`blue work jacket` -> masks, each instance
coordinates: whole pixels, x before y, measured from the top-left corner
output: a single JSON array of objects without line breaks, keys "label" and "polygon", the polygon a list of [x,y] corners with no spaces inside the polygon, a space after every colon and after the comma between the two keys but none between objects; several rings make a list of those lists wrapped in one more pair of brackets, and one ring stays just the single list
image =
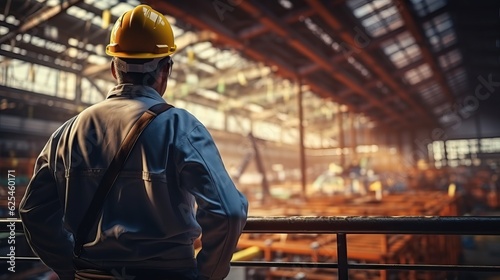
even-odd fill
[{"label": "blue work jacket", "polygon": [[[85,243],[81,259],[105,268],[117,267],[152,268],[197,268],[200,275],[215,279],[225,277],[229,271],[229,263],[247,218],[248,203],[245,197],[237,190],[225,168],[213,139],[204,126],[192,115],[183,109],[173,108],[157,116],[143,132],[106,200],[100,219],[96,222]],[[152,105],[165,101],[152,87],[121,84],[112,89],[105,100],[88,108],[61,126],[51,137],[36,161],[35,171],[20,206],[20,214],[29,244],[44,263],[60,274],[69,274],[73,269],[73,238],[94,194],[103,174],[135,120]],[[195,257],[193,242],[202,234],[202,249]]]}]

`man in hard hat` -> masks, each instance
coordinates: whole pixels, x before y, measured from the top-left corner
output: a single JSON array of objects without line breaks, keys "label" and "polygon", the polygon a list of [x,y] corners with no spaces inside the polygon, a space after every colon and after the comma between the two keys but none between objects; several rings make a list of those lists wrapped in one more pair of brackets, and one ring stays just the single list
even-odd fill
[{"label": "man in hard hat", "polygon": [[[118,83],[109,93],[105,100],[88,108],[64,124],[52,135],[36,162],[35,171],[20,206],[20,213],[28,242],[36,254],[63,279],[137,279],[223,279],[229,272],[229,263],[246,220],[248,204],[246,199],[235,187],[224,167],[218,151],[208,131],[196,118],[183,109],[172,108],[158,115],[141,134],[105,200],[99,217],[89,229],[80,253],[74,255],[75,235],[90,204],[102,177],[125,137],[137,119],[152,105],[166,102],[162,97],[173,65],[171,56],[176,50],[172,29],[164,16],[147,5],[139,5],[121,16],[114,25],[106,53],[112,57],[111,70]],[[201,235],[202,249],[195,257],[193,242]]]}]

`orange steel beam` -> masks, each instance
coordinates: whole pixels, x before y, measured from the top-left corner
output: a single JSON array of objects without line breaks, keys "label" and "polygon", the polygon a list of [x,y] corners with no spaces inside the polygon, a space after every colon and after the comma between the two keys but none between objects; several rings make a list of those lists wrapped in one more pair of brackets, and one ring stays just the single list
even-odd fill
[{"label": "orange steel beam", "polygon": [[397,6],[406,26],[415,39],[417,44],[420,46],[424,60],[429,64],[434,74],[435,78],[441,86],[447,99],[450,104],[454,103],[455,99],[451,90],[441,70],[435,57],[430,50],[427,43],[426,39],[417,25],[409,9],[408,3],[405,1],[400,1],[400,4]]},{"label": "orange steel beam", "polygon": [[[378,48],[382,42],[386,41],[387,39],[395,37],[405,32],[409,32],[403,27],[394,30],[377,38],[372,40],[364,49],[367,52],[369,52],[376,48]],[[318,70],[321,68],[319,65],[312,63],[301,67],[300,72],[305,75],[306,75]],[[343,54],[336,54],[331,58],[331,62],[337,64],[344,62],[350,56]],[[354,49],[357,51],[357,48]]]},{"label": "orange steel beam", "polygon": [[[267,26],[260,24],[258,24],[251,27],[247,28],[243,30],[238,33],[238,36],[240,39],[247,40],[265,33],[270,31],[270,30]],[[302,17],[309,17],[315,14],[315,11],[310,8],[302,10],[301,10],[288,15],[284,18],[284,21],[289,24],[299,21]]]},{"label": "orange steel beam", "polygon": [[369,102],[383,110],[387,115],[399,120],[402,123],[409,126],[411,122],[406,119],[401,118],[401,116],[374,97],[363,87],[341,70],[330,63],[328,57],[321,55],[319,51],[313,46],[301,40],[299,35],[295,32],[287,28],[284,24],[280,24],[279,20],[273,15],[263,9],[257,7],[248,1],[244,1],[238,6],[255,17],[263,24],[280,36],[284,38],[288,38],[288,43],[298,51],[319,65],[325,70],[334,78],[363,97]]},{"label": "orange steel beam", "polygon": [[[214,40],[231,46],[240,51],[252,59],[258,61],[263,62],[269,65],[274,65],[278,66],[278,73],[284,77],[294,80],[298,78],[297,73],[288,67],[277,61],[251,48],[247,48],[244,43],[235,36],[232,36],[226,32],[223,32],[215,27],[210,25],[198,17],[183,10],[172,4],[157,0],[149,0],[147,3],[166,14],[173,16],[193,25],[195,27],[204,30],[209,30],[217,34]],[[324,98],[347,106],[349,111],[353,112],[360,113],[359,109],[347,103],[345,99],[335,95],[328,89],[322,86],[317,85],[307,78],[303,78],[304,84],[308,84],[312,91]],[[385,119],[375,117],[370,117],[384,126]],[[396,114],[393,114],[392,119],[399,121],[400,117]],[[409,126],[409,122],[404,124]]]},{"label": "orange steel beam", "polygon": [[[433,125],[435,122],[421,104],[419,104],[412,98],[407,90],[403,89],[379,63],[363,48],[357,48],[356,56],[360,58],[362,62],[366,65],[390,88],[420,116],[424,120]],[[320,1],[314,0],[306,0],[309,5],[313,8],[320,17],[324,20],[337,32],[339,37],[345,42],[351,46],[355,46],[359,45],[355,38],[348,32],[346,32],[342,23],[336,18],[332,14]]]}]

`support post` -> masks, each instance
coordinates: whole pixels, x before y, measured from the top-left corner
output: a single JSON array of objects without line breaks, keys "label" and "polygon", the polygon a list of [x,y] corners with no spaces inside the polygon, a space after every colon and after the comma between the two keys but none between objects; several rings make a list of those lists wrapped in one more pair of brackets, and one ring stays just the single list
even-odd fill
[{"label": "support post", "polygon": [[[406,162],[405,159],[405,155],[403,141],[403,136],[404,138],[403,132],[399,131],[401,132],[394,132],[396,133],[396,137],[397,143],[396,142],[397,148],[397,153],[399,157],[400,162]],[[412,167],[416,166],[416,161],[411,155],[409,159],[408,157],[408,162],[413,165]]]},{"label": "support post", "polygon": [[[78,107],[79,106],[83,103],[82,100],[82,76],[80,75],[76,75],[75,90],[75,103]],[[67,87],[67,78],[65,81]],[[78,110],[80,110],[79,108]]]},{"label": "support post", "polygon": [[338,124],[339,132],[339,137],[338,141],[340,150],[341,148],[340,161],[340,165],[344,170],[346,166],[344,150],[345,146],[344,132],[343,117],[344,113],[339,110],[337,113]]},{"label": "support post", "polygon": [[338,275],[338,279],[341,280],[348,280],[348,271],[347,250],[347,245],[346,234],[344,233],[337,233],[337,243]]},{"label": "support post", "polygon": [[416,153],[412,151],[419,151],[419,149],[422,149],[422,153],[424,152],[423,149],[423,148],[418,147],[418,146],[415,141],[416,138],[417,140],[417,132],[416,134],[415,130],[410,130],[408,134],[409,141],[407,142],[409,145],[410,151],[409,156],[410,156],[414,158],[414,167],[417,168],[418,168],[418,164],[419,160],[426,160],[425,154],[423,158],[420,157],[420,152]]},{"label": "support post", "polygon": [[[265,166],[262,160],[259,149],[257,143],[257,141],[251,132],[248,136],[251,142],[253,150],[257,168],[262,177],[262,182],[261,180],[262,188],[262,201],[265,202],[269,201],[271,198],[269,183],[267,179]],[[243,169],[241,173],[243,173],[243,172],[246,167],[247,166],[242,166]],[[248,164],[248,162],[243,164]]]},{"label": "support post", "polygon": [[[442,167],[447,166],[448,166],[448,154],[447,145],[447,141],[443,141],[444,149],[444,162],[442,166]],[[480,149],[480,146],[479,147]]]},{"label": "support post", "polygon": [[351,112],[349,113],[350,121],[350,144],[352,152],[351,160],[351,164],[355,164],[355,161],[357,161],[356,149],[357,143],[357,137],[355,125],[355,116],[353,112]]},{"label": "support post", "polygon": [[477,112],[475,116],[475,123],[476,133],[478,141],[478,150],[477,154],[480,155],[482,152],[481,141],[482,137],[481,120],[481,116],[480,112]]},{"label": "support post", "polygon": [[306,182],[307,182],[305,150],[304,143],[304,130],[303,121],[304,117],[303,106],[303,98],[302,81],[300,77],[299,77],[297,82],[298,86],[298,102],[299,124],[299,137],[300,161],[301,179],[301,183],[302,195],[305,200],[306,198]]}]

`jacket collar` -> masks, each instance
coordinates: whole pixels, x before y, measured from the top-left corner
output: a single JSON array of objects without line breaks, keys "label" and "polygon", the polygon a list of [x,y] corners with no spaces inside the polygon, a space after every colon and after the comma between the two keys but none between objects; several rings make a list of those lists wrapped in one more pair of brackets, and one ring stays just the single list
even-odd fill
[{"label": "jacket collar", "polygon": [[113,87],[108,93],[106,99],[109,99],[115,97],[137,97],[141,96],[150,98],[154,99],[158,101],[164,101],[160,94],[154,89],[148,86],[129,84],[128,82],[123,84],[119,84]]}]

